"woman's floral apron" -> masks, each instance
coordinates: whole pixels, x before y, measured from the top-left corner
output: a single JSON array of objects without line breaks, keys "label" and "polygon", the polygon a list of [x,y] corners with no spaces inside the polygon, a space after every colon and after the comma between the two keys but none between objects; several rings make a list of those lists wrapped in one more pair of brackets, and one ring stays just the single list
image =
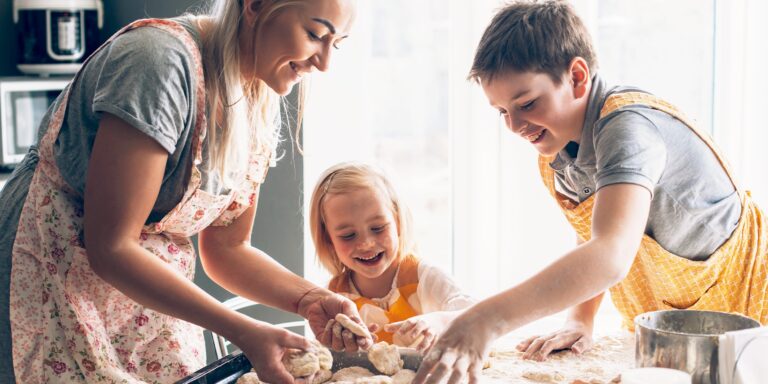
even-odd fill
[{"label": "woman's floral apron", "polygon": [[[728,240],[712,255],[705,261],[694,261],[672,254],[660,246],[654,239],[644,234],[639,250],[629,273],[620,283],[610,289],[613,302],[622,315],[625,327],[633,329],[633,317],[645,312],[666,309],[686,309],[711,310],[740,313],[753,318],[764,324],[768,323],[768,225],[762,211],[753,201],[749,192],[743,192],[735,182],[728,164],[718,149],[707,135],[699,131],[672,105],[652,95],[638,92],[627,92],[609,96],[600,112],[601,118],[626,105],[644,105],[667,113],[684,123],[706,143],[717,157],[741,197],[742,211],[738,225]],[[553,158],[539,157],[539,168],[544,182],[574,228],[582,239],[587,240],[591,238],[593,196],[578,204],[557,192],[554,186],[554,172],[549,164]]]},{"label": "woman's floral apron", "polygon": [[[70,90],[68,86],[40,144],[40,156],[21,215],[13,250],[10,296],[10,314],[13,343],[13,363],[17,381],[21,383],[65,382],[94,382],[121,383],[152,382],[165,383],[177,381],[205,364],[205,349],[201,329],[193,324],[148,309],[130,299],[97,276],[91,269],[81,239],[83,227],[83,200],[63,179],[56,165],[53,148],[63,121]],[[202,145],[206,132],[206,103],[203,72],[199,49],[192,37],[180,24],[167,20],[148,19],[136,21],[115,34],[102,48],[119,35],[140,27],[150,27],[162,29],[181,40],[195,59],[197,114],[192,146],[194,157],[188,186],[180,202],[159,222],[145,225],[140,235],[140,245],[189,279],[193,279],[196,255],[188,237],[211,225],[228,225],[255,202],[259,186],[266,176],[271,151],[253,144],[246,178],[226,195],[214,195],[200,189]]]}]

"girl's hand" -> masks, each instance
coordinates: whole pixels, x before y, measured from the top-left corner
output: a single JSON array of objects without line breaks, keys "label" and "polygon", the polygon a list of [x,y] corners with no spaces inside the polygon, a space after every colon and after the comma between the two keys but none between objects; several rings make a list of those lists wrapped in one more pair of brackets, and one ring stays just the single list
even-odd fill
[{"label": "girl's hand", "polygon": [[391,323],[384,326],[384,330],[394,334],[394,340],[403,340],[404,347],[414,348],[422,353],[434,345],[437,338],[445,329],[447,325],[454,316],[450,316],[450,312],[432,312],[423,315],[415,316],[403,321]]},{"label": "girl's hand", "polygon": [[428,351],[414,379],[412,384],[430,384],[441,383],[447,376],[449,384],[456,384],[464,382],[464,378],[468,375],[470,384],[479,383],[483,362],[489,351],[490,344],[494,338],[491,325],[485,322],[492,318],[481,314],[476,311],[467,311],[455,319],[432,347]]},{"label": "girl's hand", "polygon": [[592,326],[581,322],[574,321],[570,321],[561,329],[548,335],[531,337],[518,344],[516,348],[520,351],[525,353],[521,356],[525,359],[530,359],[538,361],[543,361],[554,351],[570,348],[575,354],[580,354],[590,349],[593,344],[592,331]]},{"label": "girl's hand", "polygon": [[283,357],[289,348],[304,350],[311,349],[311,343],[303,337],[290,331],[253,320],[249,320],[245,328],[238,333],[238,339],[232,341],[240,347],[251,363],[259,378],[264,382],[276,384],[283,384],[302,383],[305,379],[294,379],[285,368],[282,362]]},{"label": "girl's hand", "polygon": [[[311,290],[302,297],[298,304],[298,314],[304,317],[308,320],[311,329],[321,343],[335,350],[345,350],[354,352],[360,349],[365,350],[369,349],[374,343],[373,338],[370,334],[366,337],[357,336],[346,330],[342,330],[338,324],[333,320],[338,312],[346,315],[352,320],[363,325],[355,305],[351,300],[327,290],[318,287]],[[334,333],[334,326],[337,331]]]}]

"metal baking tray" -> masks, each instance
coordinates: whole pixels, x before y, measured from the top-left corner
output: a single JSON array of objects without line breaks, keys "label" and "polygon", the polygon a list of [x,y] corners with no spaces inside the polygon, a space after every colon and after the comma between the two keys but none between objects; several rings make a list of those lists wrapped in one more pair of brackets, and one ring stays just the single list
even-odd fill
[{"label": "metal baking tray", "polygon": [[[221,359],[197,371],[185,378],[175,384],[226,384],[235,383],[239,377],[251,370],[251,364],[242,352],[237,352]],[[375,373],[378,372],[369,361],[367,357],[367,352],[355,352],[353,353],[332,351],[333,359],[332,371],[336,371],[342,368],[353,366],[360,366],[368,369]],[[422,355],[413,349],[407,349],[401,348],[400,353],[403,360],[405,369],[418,370],[422,360]]]}]

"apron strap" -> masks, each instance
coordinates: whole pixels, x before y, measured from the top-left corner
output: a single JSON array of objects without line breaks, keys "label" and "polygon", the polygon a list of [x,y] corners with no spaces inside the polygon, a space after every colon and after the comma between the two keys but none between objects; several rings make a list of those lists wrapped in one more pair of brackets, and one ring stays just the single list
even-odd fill
[{"label": "apron strap", "polygon": [[698,129],[695,123],[686,117],[683,112],[673,105],[654,95],[642,92],[625,92],[610,95],[606,100],[600,112],[601,119],[619,109],[625,106],[632,105],[643,105],[666,113],[672,116],[686,125],[700,138],[701,138],[714,154],[742,199],[744,194],[736,180],[730,165],[721,151],[715,144],[708,134]]}]

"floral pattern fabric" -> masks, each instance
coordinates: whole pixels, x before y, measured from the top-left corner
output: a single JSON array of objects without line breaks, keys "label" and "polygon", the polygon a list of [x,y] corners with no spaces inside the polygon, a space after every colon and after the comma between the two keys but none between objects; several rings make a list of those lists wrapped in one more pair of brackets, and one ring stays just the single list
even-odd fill
[{"label": "floral pattern fabric", "polygon": [[[69,95],[67,90],[60,108],[53,115],[47,132],[40,142],[40,156],[19,221],[13,252],[10,297],[10,317],[13,340],[13,361],[16,380],[21,383],[65,382],[72,383],[165,383],[177,381],[205,364],[204,342],[200,327],[144,307],[130,299],[97,276],[90,267],[82,240],[83,220],[83,201],[64,181],[55,165],[53,147],[63,120]],[[229,225],[249,207],[255,204],[259,186],[268,171],[269,149],[253,150],[245,180],[226,195],[214,195],[199,189],[202,142],[205,136],[205,91],[200,53],[193,39],[183,27],[171,21],[149,19],[135,22],[118,32],[115,36],[134,28],[149,26],[162,29],[176,36],[188,47],[196,61],[197,122],[192,144],[196,154],[188,187],[180,203],[160,221],[144,227],[139,240],[140,245],[189,280],[193,280],[196,255],[188,237],[211,225]]]}]

